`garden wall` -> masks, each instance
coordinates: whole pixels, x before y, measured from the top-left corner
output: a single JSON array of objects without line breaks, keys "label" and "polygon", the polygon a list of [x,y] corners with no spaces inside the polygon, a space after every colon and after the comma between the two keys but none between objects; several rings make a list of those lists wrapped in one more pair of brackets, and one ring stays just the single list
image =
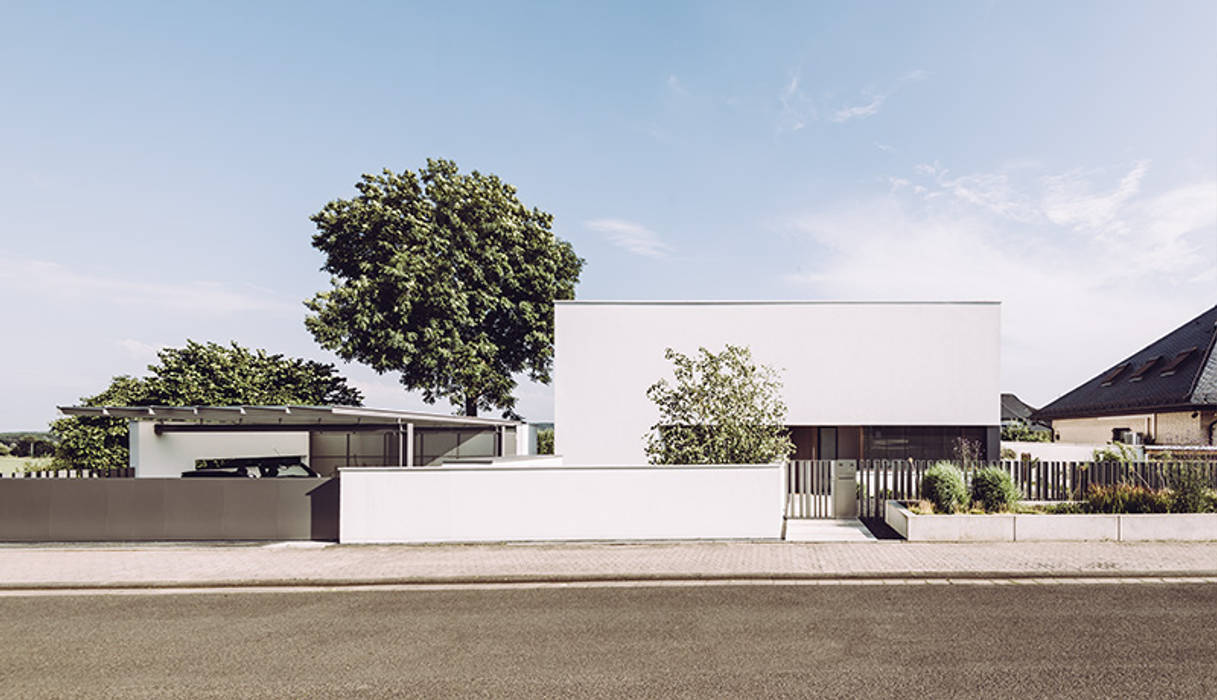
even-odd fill
[{"label": "garden wall", "polygon": [[608,540],[781,538],[785,492],[783,465],[724,466],[575,466],[547,467],[473,466],[422,468],[374,468],[342,469],[340,543],[427,542],[468,542],[538,540]]},{"label": "garden wall", "polygon": [[913,513],[898,501],[890,500],[886,502],[885,522],[908,541],[929,542],[944,542],[1083,541],[1101,540],[1114,541],[1217,541],[1217,513],[1141,514],[1012,514],[1008,513],[939,515]]}]

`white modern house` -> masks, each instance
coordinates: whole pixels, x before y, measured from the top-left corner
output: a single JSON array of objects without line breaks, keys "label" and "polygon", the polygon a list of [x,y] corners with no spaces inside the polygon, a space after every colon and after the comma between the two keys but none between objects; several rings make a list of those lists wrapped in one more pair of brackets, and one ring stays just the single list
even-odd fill
[{"label": "white modern house", "polygon": [[[673,373],[666,348],[689,354],[730,344],[749,347],[755,361],[779,369],[797,459],[833,465],[832,483],[803,480],[799,498],[833,501],[832,513],[798,517],[847,517],[856,504],[856,479],[850,460],[950,457],[956,437],[978,441],[986,458],[997,458],[1000,417],[999,364],[1000,306],[989,302],[900,303],[784,302],[557,302],[555,310],[555,457],[532,456],[525,425],[507,420],[346,407],[271,406],[63,407],[65,415],[118,417],[131,421],[131,463],[138,477],[130,485],[82,484],[55,492],[64,499],[89,489],[115,491],[103,499],[82,496],[72,503],[109,504],[99,518],[122,537],[133,539],[134,493],[151,505],[139,532],[146,538],[210,539],[320,536],[346,543],[541,540],[783,538],[789,496],[786,464],[649,465],[643,450],[645,436],[659,418],[646,388]],[[305,486],[287,479],[176,479],[203,461],[295,456],[324,476],[341,475]],[[39,527],[50,528],[68,504],[45,508]],[[18,539],[46,538],[42,530],[15,534]],[[26,527],[32,520],[23,516],[12,527]]]},{"label": "white modern house", "polygon": [[555,451],[570,464],[645,464],[644,436],[658,420],[657,410],[644,393],[657,380],[671,377],[671,363],[664,358],[666,348],[693,355],[701,346],[716,352],[728,344],[750,347],[754,360],[781,370],[789,424],[799,459],[950,458],[954,438],[963,437],[979,442],[989,459],[997,459],[999,438],[1000,305],[994,302],[835,302],[568,301],[556,303],[555,371]]},{"label": "white modern house", "polygon": [[178,477],[204,461],[295,457],[322,476],[334,476],[340,468],[372,466],[425,466],[460,460],[509,459],[529,452],[525,424],[512,420],[345,406],[245,406],[59,406],[64,415],[126,419],[129,426],[130,465],[139,478]]}]

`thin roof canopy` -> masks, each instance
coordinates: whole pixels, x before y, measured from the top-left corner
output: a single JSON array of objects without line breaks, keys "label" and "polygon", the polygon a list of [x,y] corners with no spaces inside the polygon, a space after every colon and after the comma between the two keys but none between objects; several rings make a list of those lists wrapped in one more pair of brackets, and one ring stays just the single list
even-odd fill
[{"label": "thin roof canopy", "polygon": [[506,419],[462,416],[408,411],[341,406],[265,406],[244,405],[240,406],[58,406],[63,414],[72,416],[111,417],[131,420],[184,421],[202,423],[228,423],[246,425],[348,425],[352,424],[373,425],[413,424],[420,426],[455,427],[465,426],[482,427],[516,426],[519,422]]}]

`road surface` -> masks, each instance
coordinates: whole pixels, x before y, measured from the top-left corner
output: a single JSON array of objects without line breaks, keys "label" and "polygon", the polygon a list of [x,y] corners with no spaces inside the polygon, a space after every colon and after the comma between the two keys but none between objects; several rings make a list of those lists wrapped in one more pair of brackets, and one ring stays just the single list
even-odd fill
[{"label": "road surface", "polygon": [[906,584],[860,586],[752,585],[425,591],[56,596],[0,598],[0,696],[17,698],[68,697],[204,698],[209,697],[908,697],[1217,697],[1217,584],[943,586]]}]

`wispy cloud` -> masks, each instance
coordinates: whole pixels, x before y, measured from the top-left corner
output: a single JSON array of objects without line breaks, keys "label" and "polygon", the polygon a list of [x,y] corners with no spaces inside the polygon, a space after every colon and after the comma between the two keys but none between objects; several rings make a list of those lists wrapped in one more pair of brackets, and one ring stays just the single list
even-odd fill
[{"label": "wispy cloud", "polygon": [[131,357],[140,360],[151,362],[155,360],[159,351],[167,346],[163,344],[151,344],[136,339],[128,338],[124,338],[115,342],[118,347]]},{"label": "wispy cloud", "polygon": [[1140,191],[1141,182],[1149,167],[1149,161],[1138,161],[1120,181],[1116,189],[1104,194],[1094,193],[1088,176],[1081,170],[1045,178],[1044,214],[1053,223],[1078,229],[1096,229],[1112,224],[1125,204]]},{"label": "wispy cloud", "polygon": [[814,103],[800,90],[800,75],[798,71],[793,71],[778,97],[780,108],[778,120],[778,131],[797,131],[805,127],[809,121],[814,120],[817,115]]},{"label": "wispy cloud", "polygon": [[634,254],[647,257],[658,258],[666,257],[672,250],[671,246],[662,241],[658,235],[641,224],[630,221],[618,219],[598,219],[585,222],[585,226],[590,230],[604,234],[611,243]]},{"label": "wispy cloud", "polygon": [[113,305],[137,306],[171,310],[185,313],[225,315],[256,311],[301,313],[299,302],[283,300],[263,290],[245,290],[211,281],[153,282],[138,279],[138,272],[121,274],[88,271],[53,262],[0,254],[4,262],[0,268],[0,289],[19,294],[66,300],[98,301]]},{"label": "wispy cloud", "polygon": [[688,90],[675,74],[669,74],[666,81],[666,86],[672,93],[683,96],[690,94]]},{"label": "wispy cloud", "polygon": [[929,77],[929,73],[922,69],[915,69],[903,75],[888,89],[881,91],[868,90],[863,92],[864,100],[856,104],[840,107],[832,111],[831,121],[838,123],[843,123],[854,120],[867,118],[878,114],[888,99],[897,93],[903,83],[923,81]]},{"label": "wispy cloud", "polygon": [[954,177],[939,164],[921,166],[908,177],[890,177],[888,190],[865,199],[791,217],[788,223],[815,244],[816,255],[799,272],[786,275],[787,284],[817,298],[880,299],[991,299],[1003,301],[1003,385],[1035,403],[1047,402],[1211,303],[1213,285],[1217,280],[1217,181],[1183,183],[1155,193],[1144,192],[1150,164],[1140,160],[1110,177],[1097,170],[1045,174],[1041,171],[980,173]]},{"label": "wispy cloud", "polygon": [[837,123],[841,123],[855,119],[870,117],[877,114],[887,98],[886,94],[873,95],[870,100],[866,103],[839,109],[833,112],[832,121]]}]

